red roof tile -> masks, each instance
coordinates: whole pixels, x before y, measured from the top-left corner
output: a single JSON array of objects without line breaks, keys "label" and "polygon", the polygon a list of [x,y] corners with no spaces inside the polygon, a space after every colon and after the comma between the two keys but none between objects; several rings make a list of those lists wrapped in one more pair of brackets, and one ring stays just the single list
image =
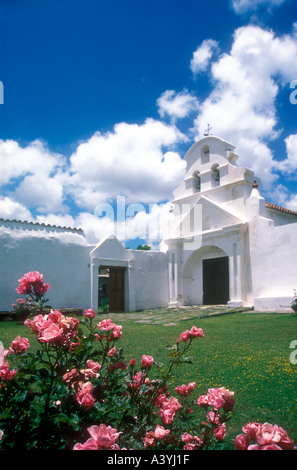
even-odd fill
[{"label": "red roof tile", "polygon": [[297,212],[284,208],[268,202],[265,203],[265,204],[268,209],[272,209],[275,210],[291,215],[297,216]]}]

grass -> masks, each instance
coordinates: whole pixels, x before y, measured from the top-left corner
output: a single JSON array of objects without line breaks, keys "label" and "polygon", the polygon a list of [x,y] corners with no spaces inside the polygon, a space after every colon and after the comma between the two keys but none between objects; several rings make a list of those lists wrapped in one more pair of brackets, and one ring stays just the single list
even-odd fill
[{"label": "grass", "polygon": [[[232,441],[241,431],[242,426],[251,421],[268,422],[282,426],[297,444],[297,364],[290,364],[290,355],[293,351],[290,347],[290,343],[297,339],[297,314],[276,314],[234,313],[230,315],[186,320],[182,319],[168,327],[163,324],[137,323],[130,317],[123,321],[122,314],[118,318],[122,321],[117,321],[117,314],[113,314],[113,322],[123,325],[123,335],[119,345],[124,348],[126,363],[133,357],[139,364],[142,354],[152,355],[157,361],[167,364],[165,345],[174,343],[182,331],[189,329],[194,325],[203,329],[205,336],[193,342],[191,353],[194,362],[179,367],[172,387],[196,381],[196,396],[207,393],[208,388],[223,386],[235,392],[235,415],[227,425],[227,440],[228,448],[234,448]],[[0,339],[6,348],[10,345],[11,340],[20,335],[32,338],[27,327],[13,322],[0,322]],[[102,314],[97,318],[109,318],[110,314]]]}]

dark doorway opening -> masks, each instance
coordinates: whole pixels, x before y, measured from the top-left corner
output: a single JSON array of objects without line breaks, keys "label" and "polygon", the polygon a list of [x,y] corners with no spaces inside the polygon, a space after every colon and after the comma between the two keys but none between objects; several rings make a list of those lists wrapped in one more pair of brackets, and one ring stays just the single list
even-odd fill
[{"label": "dark doorway opening", "polygon": [[99,312],[123,312],[125,307],[125,267],[100,267],[99,271],[98,282],[98,308]]},{"label": "dark doorway opening", "polygon": [[203,304],[208,305],[227,304],[229,297],[229,261],[228,257],[221,257],[219,258],[209,259],[203,260]]}]

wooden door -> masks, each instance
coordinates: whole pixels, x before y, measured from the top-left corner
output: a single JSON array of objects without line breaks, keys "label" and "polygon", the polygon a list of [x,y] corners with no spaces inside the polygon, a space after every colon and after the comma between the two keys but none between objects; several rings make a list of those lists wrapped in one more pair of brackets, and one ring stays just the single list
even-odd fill
[{"label": "wooden door", "polygon": [[123,312],[125,304],[125,298],[124,294],[125,290],[125,268],[117,267],[110,267],[109,288],[109,312]]},{"label": "wooden door", "polygon": [[207,259],[203,261],[203,304],[208,305],[227,304],[229,297],[229,261],[228,257],[220,257],[222,258]]}]

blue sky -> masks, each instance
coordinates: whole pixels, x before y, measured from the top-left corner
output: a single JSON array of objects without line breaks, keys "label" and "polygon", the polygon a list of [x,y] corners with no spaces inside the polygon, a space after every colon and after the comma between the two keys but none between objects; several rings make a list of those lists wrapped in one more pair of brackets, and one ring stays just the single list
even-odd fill
[{"label": "blue sky", "polygon": [[85,2],[74,0],[0,0],[0,77],[4,90],[4,103],[0,105],[0,141],[1,175],[0,217],[83,227],[91,243],[112,229],[112,225],[93,214],[101,203],[111,203],[114,208],[119,196],[125,198],[126,204],[151,204],[155,211],[172,198],[172,192],[183,177],[185,152],[201,135],[209,122],[213,133],[235,144],[239,156],[238,164],[252,168],[261,179],[263,195],[271,202],[297,210],[296,168],[297,164],[297,106],[290,101],[290,83],[297,78],[297,13],[295,0],[225,0],[207,1],[191,0],[111,1],[89,0]]}]

